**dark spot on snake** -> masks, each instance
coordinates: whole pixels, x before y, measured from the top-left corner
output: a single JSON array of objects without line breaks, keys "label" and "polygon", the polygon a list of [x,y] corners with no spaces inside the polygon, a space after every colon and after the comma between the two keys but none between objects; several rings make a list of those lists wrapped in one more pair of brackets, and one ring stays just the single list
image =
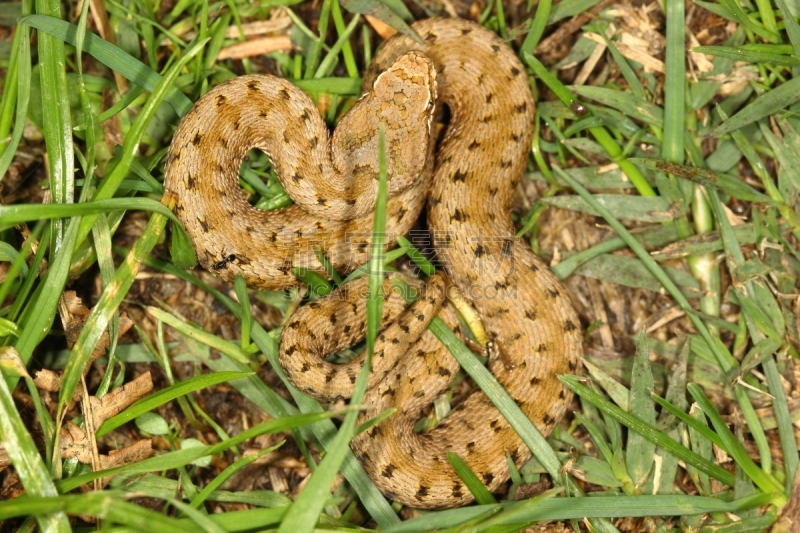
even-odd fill
[{"label": "dark spot on snake", "polygon": [[401,206],[398,210],[397,215],[397,220],[400,221],[401,221],[404,216],[408,211],[408,210],[402,207]]},{"label": "dark spot on snake", "polygon": [[482,73],[478,75],[477,82],[478,85],[482,85],[485,79],[485,75]]},{"label": "dark spot on snake", "polygon": [[296,329],[300,327],[300,322],[292,321],[294,322],[291,322],[286,326],[290,329]]},{"label": "dark spot on snake", "polygon": [[415,354],[415,356],[419,357],[423,357],[425,356],[425,352],[422,350],[417,350]]},{"label": "dark spot on snake", "polygon": [[504,290],[509,286],[506,284],[498,281],[496,282],[495,283],[495,289],[500,290]]},{"label": "dark spot on snake", "polygon": [[316,136],[315,136],[310,139],[310,144],[312,149],[317,147],[319,140]]},{"label": "dark spot on snake", "polygon": [[252,91],[258,91],[260,87],[259,88],[259,84],[257,80],[251,80],[246,84],[247,88],[251,90]]},{"label": "dark spot on snake", "polygon": [[323,230],[324,226],[321,221],[317,220],[315,223],[315,226],[317,230]]},{"label": "dark spot on snake", "polygon": [[541,344],[537,347],[537,351],[540,352],[546,352],[548,351],[547,347],[545,343],[539,343]]},{"label": "dark spot on snake", "polygon": [[194,188],[194,187],[196,183],[196,177],[191,175],[188,175],[186,183],[186,187],[190,189]]},{"label": "dark spot on snake", "polygon": [[259,117],[262,118],[267,118],[268,114],[266,110],[260,110],[258,114]]},{"label": "dark spot on snake", "polygon": [[439,197],[432,197],[429,199],[431,206],[436,206],[440,204],[442,200],[441,201],[441,196],[437,196]]},{"label": "dark spot on snake", "polygon": [[534,312],[530,310],[526,310],[525,313],[525,317],[530,320],[532,321],[536,320],[536,317],[535,312]]},{"label": "dark spot on snake", "polygon": [[480,121],[485,124],[491,122],[493,119],[494,121],[494,116],[490,114],[491,115],[487,115],[481,118]]},{"label": "dark spot on snake", "polygon": [[293,345],[291,346],[290,346],[285,350],[285,354],[289,356],[291,356],[296,351],[296,347]]},{"label": "dark spot on snake", "polygon": [[523,101],[521,104],[515,105],[515,109],[517,113],[524,113],[527,109],[527,102]]},{"label": "dark spot on snake", "polygon": [[209,229],[209,223],[202,219],[198,219],[198,221],[202,228],[203,232],[207,233]]},{"label": "dark spot on snake", "polygon": [[559,399],[565,399],[566,395],[566,392],[563,388],[559,393]]},{"label": "dark spot on snake", "polygon": [[309,371],[310,369],[310,368],[309,364],[304,362],[301,367],[300,371],[304,373]]},{"label": "dark spot on snake", "polygon": [[475,249],[474,251],[474,255],[479,258],[486,254],[484,247],[482,245],[478,245]]},{"label": "dark spot on snake", "polygon": [[332,381],[333,377],[333,375],[332,374],[328,374],[325,376],[325,380],[327,384],[328,383]]},{"label": "dark spot on snake", "polygon": [[441,366],[440,365],[437,371],[439,375],[443,376],[447,376],[451,375],[451,374],[450,370]]},{"label": "dark spot on snake", "polygon": [[476,140],[475,140],[468,146],[468,150],[473,151],[480,147],[480,143]]},{"label": "dark spot on snake", "polygon": [[419,489],[416,493],[415,495],[417,499],[421,500],[426,496],[428,495],[428,491],[429,489],[427,486],[420,484]]},{"label": "dark spot on snake", "polygon": [[498,53],[500,50],[500,46],[495,44],[494,43],[491,47],[494,53]]},{"label": "dark spot on snake", "polygon": [[240,123],[238,119],[232,123],[232,125],[234,130],[238,130],[240,127]]},{"label": "dark spot on snake", "polygon": [[510,168],[512,165],[512,161],[506,160],[501,160],[500,164],[501,168]]},{"label": "dark spot on snake", "polygon": [[223,105],[226,103],[227,99],[224,95],[217,95],[216,100],[215,98],[215,103],[218,107]]},{"label": "dark spot on snake", "polygon": [[332,324],[336,324],[337,320],[337,316],[336,316],[335,312],[334,312],[329,315],[329,319],[331,323]]},{"label": "dark spot on snake", "polygon": [[515,341],[521,338],[521,333],[515,333],[511,338],[511,342]]},{"label": "dark spot on snake", "polygon": [[345,203],[351,206],[355,205],[357,200],[355,199],[348,199],[344,201],[346,202]]},{"label": "dark spot on snake", "polygon": [[357,250],[362,253],[365,252],[366,249],[368,244],[367,242],[362,242],[357,245]]},{"label": "dark spot on snake", "polygon": [[223,136],[220,136],[219,139],[220,144],[223,148],[227,148],[228,147],[228,143],[227,139]]},{"label": "dark spot on snake", "polygon": [[353,375],[349,377],[351,384],[354,384],[356,380],[356,376]]},{"label": "dark spot on snake", "polygon": [[474,441],[472,442],[467,443],[466,447],[469,453],[470,451],[470,453],[474,452],[475,448],[475,443]]},{"label": "dark spot on snake", "polygon": [[324,332],[323,335],[323,339],[326,341],[330,340],[330,334],[328,332]]},{"label": "dark spot on snake", "polygon": [[555,299],[556,298],[560,296],[560,294],[558,290],[556,289],[548,289],[548,293],[550,296],[550,297]]},{"label": "dark spot on snake", "polygon": [[576,330],[578,328],[569,320],[567,320],[564,325],[564,331],[567,332],[571,332]]},{"label": "dark spot on snake", "polygon": [[191,141],[193,145],[197,146],[202,140],[202,136],[200,133],[196,133],[195,136],[192,141]]},{"label": "dark spot on snake", "polygon": [[534,263],[533,262],[530,266],[530,270],[533,272],[537,272],[539,270],[538,266]]},{"label": "dark spot on snake", "polygon": [[511,458],[514,463],[516,463],[519,457],[518,450],[514,450],[510,455]]},{"label": "dark spot on snake", "polygon": [[309,111],[306,109],[304,109],[300,116],[305,122],[309,121],[311,117]]},{"label": "dark spot on snake", "polygon": [[348,335],[351,330],[351,326],[349,325],[345,325],[343,329],[343,332]]},{"label": "dark spot on snake", "polygon": [[326,199],[322,198],[323,197],[318,197],[317,200],[318,205],[326,205],[327,202]]},{"label": "dark spot on snake", "polygon": [[470,34],[469,33],[473,30],[470,28],[462,28],[461,30],[461,34],[464,35]]},{"label": "dark spot on snake", "polygon": [[425,316],[423,313],[419,313],[414,315],[416,319],[420,321],[424,321],[425,320]]},{"label": "dark spot on snake", "polygon": [[494,478],[494,474],[490,472],[487,472],[482,475],[485,484],[488,485],[492,482]]},{"label": "dark spot on snake", "polygon": [[282,87],[279,91],[279,95],[285,100],[290,100],[291,96],[288,90],[284,87]]},{"label": "dark spot on snake", "polygon": [[294,232],[297,236],[299,238],[301,238],[303,235],[302,230],[299,230],[299,229]]},{"label": "dark spot on snake", "polygon": [[268,241],[272,242],[276,242],[277,238],[277,234],[276,233],[272,233],[268,238]]},{"label": "dark spot on snake", "polygon": [[509,257],[514,254],[513,253],[513,241],[509,239],[506,239],[503,244],[501,252],[502,256]]},{"label": "dark spot on snake", "polygon": [[437,35],[433,33],[429,33],[429,34],[425,36],[425,40],[431,43],[433,43],[437,40],[438,36]]},{"label": "dark spot on snake", "polygon": [[395,469],[395,467],[391,464],[387,464],[389,465],[386,465],[381,473],[382,477],[390,478],[394,475],[392,474]]},{"label": "dark spot on snake", "polygon": [[230,254],[222,260],[213,265],[212,269],[215,270],[219,270],[227,266],[227,264],[232,263],[236,260],[236,255],[234,254]]},{"label": "dark spot on snake", "polygon": [[367,462],[370,459],[368,454],[365,452],[360,452],[356,456],[359,461],[363,463]]},{"label": "dark spot on snake", "polygon": [[301,175],[297,173],[295,173],[292,177],[292,179],[296,182],[298,182],[304,179],[305,178]]},{"label": "dark spot on snake", "polygon": [[391,338],[393,339],[390,339],[391,344],[395,345],[400,343],[399,339],[395,338]]},{"label": "dark spot on snake", "polygon": [[417,398],[422,398],[424,395],[424,391],[422,390],[417,390],[416,392],[415,390],[414,397]]},{"label": "dark spot on snake", "polygon": [[489,104],[490,104],[493,98],[493,94],[492,93],[488,93],[486,96],[486,103]]},{"label": "dark spot on snake", "polygon": [[292,261],[288,260],[286,260],[281,267],[278,267],[277,270],[281,272],[285,275],[291,270],[293,266]]},{"label": "dark spot on snake", "polygon": [[291,138],[288,132],[289,131],[285,129],[283,132],[283,138],[284,142],[288,144],[291,142]]},{"label": "dark spot on snake", "polygon": [[511,71],[511,77],[513,78],[519,75],[520,74],[520,70],[518,68],[514,67],[512,67],[510,73]]},{"label": "dark spot on snake", "polygon": [[550,425],[554,424],[555,420],[554,416],[553,418],[549,413],[546,413],[543,418],[543,421],[546,426],[550,426]]},{"label": "dark spot on snake", "polygon": [[511,139],[515,142],[519,142],[521,138],[521,136],[517,134],[512,132],[511,137]]},{"label": "dark spot on snake", "polygon": [[570,371],[570,372],[574,372],[576,370],[577,366],[577,362],[573,360],[572,360],[568,363],[568,367]]},{"label": "dark spot on snake", "polygon": [[453,182],[459,182],[457,181],[465,182],[467,176],[466,172],[464,172],[460,170],[459,170],[454,173],[453,178]]},{"label": "dark spot on snake", "polygon": [[468,215],[461,210],[460,209],[456,209],[453,214],[450,218],[451,223],[454,220],[458,222],[465,222],[469,217]]}]

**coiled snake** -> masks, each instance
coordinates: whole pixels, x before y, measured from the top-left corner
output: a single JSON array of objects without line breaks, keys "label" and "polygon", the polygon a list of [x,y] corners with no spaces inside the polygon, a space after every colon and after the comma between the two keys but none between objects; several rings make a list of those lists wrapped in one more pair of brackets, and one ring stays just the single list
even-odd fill
[{"label": "coiled snake", "polygon": [[[428,19],[412,24],[424,45],[400,35],[388,41],[375,58],[365,78],[366,93],[338,125],[332,137],[311,100],[289,82],[270,76],[243,76],[218,85],[199,100],[182,121],[169,148],[164,187],[177,197],[175,210],[191,238],[201,264],[229,282],[241,273],[252,288],[275,290],[299,284],[291,269],[302,267],[325,273],[314,252],[319,247],[337,270],[347,272],[367,261],[378,167],[377,127],[385,125],[390,191],[386,240],[408,233],[427,201],[427,217],[437,255],[449,278],[472,302],[500,354],[490,357],[489,368],[539,430],[548,434],[564,413],[570,397],[555,375],[576,371],[582,348],[579,321],[561,285],[537,256],[515,237],[509,206],[530,147],[534,106],[527,75],[513,52],[493,33],[471,22],[455,19]],[[437,274],[410,308],[401,298],[385,297],[384,326],[377,345],[362,421],[394,405],[397,413],[354,439],[351,447],[381,491],[389,498],[417,508],[456,507],[474,499],[448,463],[447,451],[459,454],[492,492],[508,479],[507,455],[520,465],[531,453],[480,390],[472,394],[435,428],[419,435],[412,429],[422,410],[450,384],[458,369],[457,363],[425,327],[436,313],[458,332],[460,320],[444,297],[448,279]],[[364,336],[364,281],[355,281],[295,312],[284,327],[280,344],[282,366],[297,387],[321,399],[348,398],[363,358],[339,366],[321,359]],[[266,213],[250,206],[238,186],[239,164],[253,146],[267,152],[295,205]],[[434,104],[448,106],[451,120],[434,156],[430,127]],[[387,296],[393,286],[387,277]]]}]

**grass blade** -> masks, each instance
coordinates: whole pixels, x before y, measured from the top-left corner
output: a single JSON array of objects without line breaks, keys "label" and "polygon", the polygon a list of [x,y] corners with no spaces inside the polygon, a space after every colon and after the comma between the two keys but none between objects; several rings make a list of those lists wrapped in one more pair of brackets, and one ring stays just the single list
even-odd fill
[{"label": "grass blade", "polygon": [[671,439],[655,428],[645,423],[606,400],[602,396],[579,383],[579,378],[572,376],[560,376],[560,380],[574,392],[589,401],[600,410],[630,429],[639,433],[647,439],[678,458],[732,487],[734,483],[733,475],[714,463],[707,460],[693,452],[681,444]]},{"label": "grass blade", "polygon": [[216,373],[199,375],[172,385],[136,402],[123,411],[104,422],[96,432],[96,439],[104,435],[139,416],[169,402],[178,397],[221,383],[251,376],[253,372],[214,372]]},{"label": "grass blade", "polygon": [[720,415],[703,393],[700,387],[693,383],[687,386],[690,393],[706,415],[711,421],[715,429],[731,456],[764,493],[772,495],[774,503],[779,507],[786,503],[786,497],[783,492],[783,487],[754,463],[749,457],[744,447],[730,430]]},{"label": "grass blade", "polygon": [[[375,209],[373,233],[369,265],[369,285],[368,292],[366,337],[367,351],[364,364],[354,385],[353,394],[350,401],[350,405],[358,405],[363,399],[371,366],[371,360],[380,325],[383,301],[382,288],[384,263],[387,190],[387,168],[383,128],[379,132],[379,182]],[[278,533],[303,533],[312,531],[325,504],[325,500],[335,476],[350,449],[349,442],[353,438],[358,412],[354,410],[348,412],[336,436],[327,450],[327,454],[312,475],[310,480],[288,511],[278,530]]]},{"label": "grass blade", "polygon": [[[153,71],[143,63],[134,58],[118,47],[109,43],[91,32],[86,32],[83,51],[89,54],[109,68],[120,74],[130,81],[150,92],[154,92],[161,80],[161,76]],[[76,42],[77,26],[56,18],[37,14],[27,16],[20,20],[20,23],[37,29],[74,46]],[[170,84],[164,99],[170,104],[179,116],[183,116],[192,106],[191,101]]]}]

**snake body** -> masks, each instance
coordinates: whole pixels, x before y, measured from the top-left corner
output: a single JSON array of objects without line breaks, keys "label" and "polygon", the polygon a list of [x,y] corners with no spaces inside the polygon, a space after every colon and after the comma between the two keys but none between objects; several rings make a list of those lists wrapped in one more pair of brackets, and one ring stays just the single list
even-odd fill
[{"label": "snake body", "polygon": [[[576,371],[581,351],[581,333],[578,318],[558,280],[528,247],[516,239],[509,214],[512,195],[524,167],[531,140],[534,103],[524,69],[512,51],[493,33],[475,24],[457,19],[429,19],[412,24],[423,45],[401,35],[389,40],[377,54],[365,78],[366,94],[336,128],[331,140],[312,103],[298,90],[279,78],[243,76],[220,85],[204,96],[181,122],[168,154],[165,187],[177,197],[176,211],[192,240],[201,263],[229,281],[241,273],[252,287],[274,289],[298,284],[290,269],[300,266],[324,272],[313,251],[319,246],[335,267],[346,272],[367,260],[372,215],[363,208],[374,198],[377,154],[375,135],[378,123],[390,124],[386,134],[392,195],[388,205],[387,241],[408,231],[425,204],[437,256],[447,275],[434,275],[425,287],[415,280],[407,280],[421,295],[410,307],[402,298],[393,298],[391,275],[385,281],[384,327],[377,343],[362,422],[393,406],[399,411],[354,439],[351,447],[381,491],[389,498],[418,509],[462,506],[474,499],[449,464],[446,453],[455,451],[493,492],[508,479],[507,454],[518,465],[530,458],[530,451],[483,394],[475,391],[432,430],[418,435],[412,429],[422,412],[455,376],[459,365],[425,327],[436,313],[459,334],[459,319],[445,297],[450,280],[472,302],[497,350],[490,356],[489,369],[538,429],[547,435],[565,412],[570,396],[555,376]],[[322,359],[364,336],[364,280],[357,280],[296,311],[285,325],[280,344],[282,366],[295,386],[321,399],[348,398],[364,357],[339,366]],[[266,151],[296,205],[266,214],[250,207],[237,187],[238,164],[253,145]],[[450,123],[433,156],[430,130],[433,102],[449,107]]]}]

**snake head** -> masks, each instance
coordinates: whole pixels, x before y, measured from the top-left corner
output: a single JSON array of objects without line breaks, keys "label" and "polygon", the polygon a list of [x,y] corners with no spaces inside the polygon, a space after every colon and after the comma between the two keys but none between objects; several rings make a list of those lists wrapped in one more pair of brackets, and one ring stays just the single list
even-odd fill
[{"label": "snake head", "polygon": [[341,172],[352,175],[355,182],[367,177],[377,180],[379,170],[378,161],[378,132],[381,127],[385,133],[385,151],[387,163],[388,191],[391,196],[403,191],[423,177],[426,168],[436,94],[436,75],[432,61],[420,52],[412,51],[401,56],[375,79],[371,87],[337,126],[332,139],[333,165]]}]

